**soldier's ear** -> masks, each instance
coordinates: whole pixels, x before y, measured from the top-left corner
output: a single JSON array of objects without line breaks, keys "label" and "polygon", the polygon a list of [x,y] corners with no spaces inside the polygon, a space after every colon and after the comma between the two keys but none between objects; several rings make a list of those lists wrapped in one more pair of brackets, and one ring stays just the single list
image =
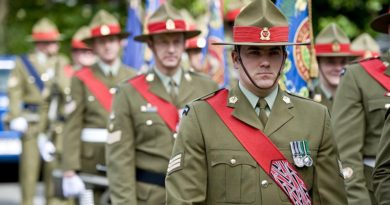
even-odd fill
[{"label": "soldier's ear", "polygon": [[239,58],[238,52],[235,50],[234,49],[231,53],[231,57],[233,62],[233,65],[235,69],[238,69],[239,61],[238,57]]}]

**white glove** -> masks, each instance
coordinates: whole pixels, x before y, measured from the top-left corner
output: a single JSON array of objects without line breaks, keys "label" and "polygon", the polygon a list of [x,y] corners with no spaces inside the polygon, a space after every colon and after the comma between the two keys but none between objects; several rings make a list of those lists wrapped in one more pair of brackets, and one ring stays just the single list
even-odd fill
[{"label": "white glove", "polygon": [[74,176],[67,177],[63,177],[62,185],[63,193],[66,198],[71,198],[80,196],[85,190],[85,185],[84,183],[78,175],[74,175]]},{"label": "white glove", "polygon": [[38,146],[40,154],[44,161],[49,162],[53,161],[55,157],[54,156],[56,149],[53,143],[49,140],[48,139],[46,135],[42,133],[41,132],[38,136]]},{"label": "white glove", "polygon": [[27,131],[28,127],[28,123],[26,119],[22,117],[18,117],[10,121],[10,128],[11,130],[18,131],[24,133]]}]

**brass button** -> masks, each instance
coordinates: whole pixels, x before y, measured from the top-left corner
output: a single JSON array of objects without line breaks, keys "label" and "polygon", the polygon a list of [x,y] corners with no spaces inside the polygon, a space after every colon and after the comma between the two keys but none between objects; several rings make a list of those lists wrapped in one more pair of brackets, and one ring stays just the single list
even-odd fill
[{"label": "brass button", "polygon": [[89,102],[93,102],[95,99],[95,97],[93,96],[88,96],[88,100]]},{"label": "brass button", "polygon": [[71,91],[70,87],[66,87],[65,89],[64,87],[64,92],[66,95],[70,95]]},{"label": "brass button", "polygon": [[56,134],[61,134],[63,130],[62,126],[57,126],[55,129]]},{"label": "brass button", "polygon": [[388,109],[390,108],[390,104],[385,104],[385,108]]},{"label": "brass button", "polygon": [[389,62],[385,61],[383,63],[387,68],[389,66]]},{"label": "brass button", "polygon": [[235,160],[234,158],[230,160],[230,163],[234,165],[235,163],[236,165],[237,160],[236,162],[236,158]]},{"label": "brass button", "polygon": [[267,180],[263,180],[261,181],[261,185],[263,188],[267,188],[269,184]]},{"label": "brass button", "polygon": [[173,136],[174,139],[176,139],[178,134],[176,133],[174,133]]},{"label": "brass button", "polygon": [[110,91],[110,94],[114,95],[116,93],[117,89],[115,88],[110,88],[109,93]]},{"label": "brass button", "polygon": [[151,126],[153,123],[153,121],[152,120],[148,120],[145,122],[147,126]]}]

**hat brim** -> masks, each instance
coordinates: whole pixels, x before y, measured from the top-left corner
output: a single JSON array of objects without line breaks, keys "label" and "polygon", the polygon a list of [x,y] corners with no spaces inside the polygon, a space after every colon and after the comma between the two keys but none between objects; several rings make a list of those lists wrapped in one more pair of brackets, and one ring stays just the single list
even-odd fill
[{"label": "hat brim", "polygon": [[386,13],[388,14],[384,14],[380,16],[379,16],[372,21],[371,24],[371,28],[376,31],[379,32],[384,33],[388,33],[388,28],[390,21],[390,13]]},{"label": "hat brim", "polygon": [[121,39],[123,39],[127,38],[130,34],[129,32],[120,32],[122,33],[112,34],[102,36],[98,36],[87,38],[83,40],[82,41],[87,44],[90,45],[91,45],[94,39],[102,38],[110,36],[117,36]]},{"label": "hat brim", "polygon": [[187,31],[179,30],[165,30],[162,32],[158,32],[154,33],[146,34],[139,35],[134,37],[134,40],[141,42],[147,42],[150,38],[152,36],[164,34],[181,33],[183,33],[185,38],[185,39],[189,39],[197,36],[202,32],[198,30]]},{"label": "hat brim", "polygon": [[212,43],[212,45],[230,45],[237,46],[235,45],[246,46],[292,46],[296,45],[297,46],[301,46],[310,45],[310,42],[301,43],[287,42],[281,42],[265,43],[261,43],[243,42],[214,42],[216,43]]},{"label": "hat brim", "polygon": [[65,39],[63,35],[61,33],[58,38],[52,39],[36,39],[31,36],[33,35],[31,35],[27,37],[26,36],[26,41],[29,42],[56,42],[63,41]]}]

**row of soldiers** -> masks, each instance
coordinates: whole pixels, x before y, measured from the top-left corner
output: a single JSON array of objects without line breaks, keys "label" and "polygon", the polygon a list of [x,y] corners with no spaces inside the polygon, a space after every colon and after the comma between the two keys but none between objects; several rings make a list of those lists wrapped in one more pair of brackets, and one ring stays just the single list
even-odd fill
[{"label": "row of soldiers", "polygon": [[[359,55],[351,50],[350,41],[343,31],[334,24],[328,25],[315,39],[320,71],[319,85],[310,93],[315,102],[282,90],[277,84],[287,58],[286,45],[305,46],[288,40],[288,21],[279,9],[270,0],[253,0],[237,12],[232,12],[234,23],[232,39],[214,46],[231,45],[231,69],[237,74],[238,82],[229,89],[218,90],[218,85],[205,75],[183,67],[181,61],[186,42],[200,34],[196,29],[189,30],[181,14],[168,3],[162,4],[151,16],[146,26],[147,31],[133,39],[147,45],[153,54],[156,64],[145,73],[137,75],[134,70],[122,64],[119,57],[122,40],[130,34],[122,31],[116,18],[105,11],[99,11],[88,26],[77,32],[72,42],[72,66],[58,53],[60,34],[55,26],[48,20],[42,20],[34,27],[31,39],[37,48],[34,53],[21,57],[9,80],[10,111],[8,117],[10,128],[23,133],[20,176],[22,191],[22,204],[32,205],[39,169],[39,155],[44,159],[47,204],[74,204],[72,198],[79,197],[81,203],[100,204],[106,190],[85,184],[80,176],[84,173],[107,177],[109,182],[109,198],[112,204],[284,204],[289,202],[295,204],[385,204],[386,188],[378,188],[374,197],[374,185],[386,187],[388,151],[386,140],[381,146],[381,162],[375,160],[386,112],[390,104],[389,73],[389,54],[352,63],[343,69],[350,59]],[[373,21],[373,30],[389,34],[389,14],[384,14]],[[63,170],[61,184],[63,199],[54,195],[52,172],[56,168]],[[379,55],[377,48],[369,49],[373,41],[365,36],[361,40],[374,57]],[[371,181],[375,164],[381,165],[374,174],[376,181]]]}]

